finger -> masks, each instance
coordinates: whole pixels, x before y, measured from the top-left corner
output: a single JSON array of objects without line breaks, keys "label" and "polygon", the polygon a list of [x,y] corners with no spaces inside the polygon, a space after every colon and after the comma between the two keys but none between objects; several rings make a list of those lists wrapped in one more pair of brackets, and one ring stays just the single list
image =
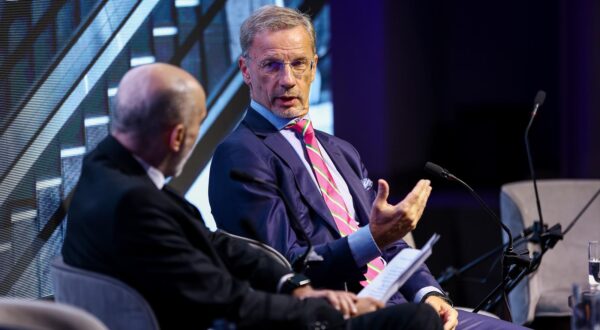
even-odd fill
[{"label": "finger", "polygon": [[351,292],[341,291],[346,295],[355,303],[358,298],[358,297],[355,293]]},{"label": "finger", "polygon": [[339,311],[341,311],[341,307],[340,302],[337,296],[334,292],[330,291],[328,291],[327,290],[326,297],[334,308]]},{"label": "finger", "polygon": [[425,186],[425,187],[420,193],[418,197],[418,200],[420,204],[426,204],[427,201],[431,193],[432,189],[432,187],[430,186]]},{"label": "finger", "polygon": [[350,307],[351,313],[351,315],[356,315],[358,312],[358,308],[355,301],[352,298],[348,297],[348,302]]},{"label": "finger", "polygon": [[423,195],[419,196],[419,200],[415,206],[415,213],[414,217],[418,220],[419,220],[424,212],[427,202],[431,192],[431,187],[429,187],[421,194]]},{"label": "finger", "polygon": [[422,180],[419,180],[411,192],[412,193],[414,193],[418,195],[422,194],[429,186],[430,188],[430,181],[425,179],[420,179]]},{"label": "finger", "polygon": [[458,313],[455,309],[451,308],[446,309],[444,308],[442,313],[440,315],[442,318],[444,322],[444,329],[447,330],[453,330],[457,327],[458,323]]},{"label": "finger", "polygon": [[368,297],[368,298],[373,305],[376,306],[377,309],[380,309],[384,307],[386,305],[381,301],[371,297]]},{"label": "finger", "polygon": [[449,319],[451,320],[447,320],[444,324],[444,330],[455,330],[457,326],[458,322],[458,320],[456,319]]},{"label": "finger", "polygon": [[453,321],[453,325],[451,329],[453,330],[456,329],[456,328],[458,324],[458,311],[454,309],[452,309],[451,312],[451,318]]},{"label": "finger", "polygon": [[430,182],[427,180],[421,180],[418,185],[418,189],[414,193],[416,197],[416,201],[415,204],[419,205],[423,205],[427,200],[430,194],[431,190]]},{"label": "finger", "polygon": [[396,205],[396,208],[401,211],[404,212],[411,208],[411,207],[419,202],[419,198],[422,194],[429,186],[429,180],[421,179],[414,187],[406,196],[401,202]]},{"label": "finger", "polygon": [[352,297],[344,294],[339,297],[340,302],[341,310],[344,315],[344,316],[349,317],[356,314],[357,313],[357,309]]},{"label": "finger", "polygon": [[[418,195],[415,195],[416,199],[413,203],[408,205],[407,216],[413,219],[419,219],[423,213],[432,189],[430,185],[426,182],[425,182],[422,190],[419,191]],[[427,181],[426,179],[421,181]]]},{"label": "finger", "polygon": [[382,203],[387,202],[387,201],[389,194],[389,184],[384,180],[379,178],[378,183],[378,188],[377,195],[375,199],[375,203]]}]

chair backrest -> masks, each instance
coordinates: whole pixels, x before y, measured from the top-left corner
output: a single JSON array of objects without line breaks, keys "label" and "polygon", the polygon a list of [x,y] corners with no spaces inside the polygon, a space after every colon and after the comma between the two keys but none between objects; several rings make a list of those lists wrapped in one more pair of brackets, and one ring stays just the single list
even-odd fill
[{"label": "chair backrest", "polygon": [[280,253],[276,250],[270,246],[263,243],[257,240],[251,239],[246,237],[240,236],[221,230],[222,233],[234,238],[245,242],[249,244],[249,246],[253,248],[261,251],[271,258],[276,262],[287,268],[291,270],[292,268],[290,262]]},{"label": "chair backrest", "polygon": [[112,330],[126,329],[131,330],[146,330],[159,329],[157,320],[151,308],[144,298],[136,291],[121,281],[106,275],[81,269],[65,264],[60,256],[52,261],[52,275],[56,301],[76,306],[85,310],[96,316]]},{"label": "chair backrest", "polygon": [[[536,316],[568,316],[572,313],[567,303],[572,284],[577,283],[583,288],[587,288],[587,245],[589,240],[600,240],[600,198],[598,198],[583,215],[563,240],[559,242],[554,248],[546,253],[538,270],[514,289],[509,296],[514,321],[521,323],[532,320]],[[551,226],[559,222],[564,230],[600,187],[600,180],[538,180],[538,187],[544,223]],[[532,225],[538,218],[532,181],[523,181],[503,185],[500,198],[502,220],[515,234]],[[529,251],[539,250],[536,245],[529,244]]]},{"label": "chair backrest", "polygon": [[108,330],[106,326],[100,322],[97,318],[83,310],[70,306],[58,303],[47,301],[37,301],[18,299],[0,299],[0,329],[36,330],[40,329],[51,330]]}]

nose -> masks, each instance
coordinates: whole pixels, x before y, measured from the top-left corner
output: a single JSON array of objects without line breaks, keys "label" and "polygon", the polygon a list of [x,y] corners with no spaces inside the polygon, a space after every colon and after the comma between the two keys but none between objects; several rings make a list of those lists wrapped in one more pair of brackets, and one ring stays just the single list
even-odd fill
[{"label": "nose", "polygon": [[286,89],[289,89],[295,86],[296,82],[296,78],[295,78],[293,70],[292,71],[291,66],[286,64],[286,66],[285,64],[280,72],[279,80],[280,84],[280,85]]}]

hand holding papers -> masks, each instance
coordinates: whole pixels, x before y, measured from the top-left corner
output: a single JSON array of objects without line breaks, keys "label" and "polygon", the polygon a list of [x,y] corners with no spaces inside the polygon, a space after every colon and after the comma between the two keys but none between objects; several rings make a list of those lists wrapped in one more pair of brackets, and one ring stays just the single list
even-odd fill
[{"label": "hand holding papers", "polygon": [[416,249],[405,249],[400,252],[388,263],[383,271],[367,286],[358,294],[358,297],[372,297],[386,303],[390,298],[408,279],[417,269],[431,254],[432,247],[438,240],[440,236],[435,233],[420,250]]}]

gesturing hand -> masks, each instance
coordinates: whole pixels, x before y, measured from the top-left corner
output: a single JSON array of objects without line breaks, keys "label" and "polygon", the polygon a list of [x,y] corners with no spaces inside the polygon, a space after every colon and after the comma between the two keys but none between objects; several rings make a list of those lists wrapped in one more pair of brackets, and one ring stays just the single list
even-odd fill
[{"label": "gesturing hand", "polygon": [[402,238],[409,232],[415,229],[420,218],[423,212],[432,189],[429,180],[420,180],[413,189],[402,201],[395,205],[391,205],[387,201],[389,193],[389,184],[381,178],[378,182],[378,192],[372,207],[369,226],[374,239],[379,248],[382,249],[388,245]]}]

